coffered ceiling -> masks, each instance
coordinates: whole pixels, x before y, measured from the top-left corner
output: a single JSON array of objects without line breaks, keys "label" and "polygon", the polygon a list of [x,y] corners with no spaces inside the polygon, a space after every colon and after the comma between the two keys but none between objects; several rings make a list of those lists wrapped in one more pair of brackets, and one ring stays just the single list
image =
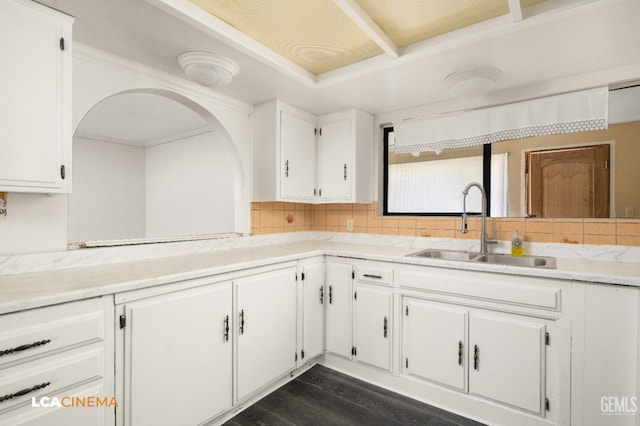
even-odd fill
[{"label": "coffered ceiling", "polygon": [[393,57],[399,57],[398,49],[412,44],[503,15],[511,14],[514,20],[522,20],[522,9],[544,1],[539,0],[420,0],[229,0],[189,0],[194,4],[316,76],[386,52]]},{"label": "coffered ceiling", "polygon": [[[117,0],[37,0],[75,17],[73,31],[75,55],[87,46],[180,78],[187,78],[175,59],[183,52],[199,50],[220,54],[236,62],[241,70],[231,83],[211,89],[218,96],[257,105],[277,98],[318,115],[354,106],[375,115],[382,121],[395,111],[412,116],[474,108],[609,84],[640,80],[640,24],[640,0],[207,0]],[[468,99],[456,99],[448,92],[443,80],[447,75],[473,67],[497,67],[503,72],[490,92]],[[306,65],[293,58],[303,58],[312,65]],[[218,17],[202,8],[211,7]]]}]

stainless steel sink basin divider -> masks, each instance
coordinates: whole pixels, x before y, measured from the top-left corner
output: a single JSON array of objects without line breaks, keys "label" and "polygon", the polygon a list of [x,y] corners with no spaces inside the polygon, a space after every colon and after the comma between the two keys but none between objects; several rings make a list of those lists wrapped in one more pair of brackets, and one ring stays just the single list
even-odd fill
[{"label": "stainless steel sink basin divider", "polygon": [[527,267],[551,269],[556,269],[556,264],[555,258],[540,256],[526,256],[516,257],[506,254],[486,254],[463,251],[451,250],[428,249],[418,252],[409,254],[410,257],[418,257],[436,259],[492,264]]}]

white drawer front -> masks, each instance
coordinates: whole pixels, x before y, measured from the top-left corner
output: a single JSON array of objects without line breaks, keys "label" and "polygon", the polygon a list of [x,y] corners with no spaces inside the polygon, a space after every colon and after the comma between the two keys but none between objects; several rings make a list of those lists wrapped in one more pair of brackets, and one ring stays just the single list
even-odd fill
[{"label": "white drawer front", "polygon": [[393,286],[393,269],[389,268],[384,268],[377,266],[373,266],[365,265],[367,266],[356,265],[356,279],[359,281],[377,284],[382,285]]},{"label": "white drawer front", "polygon": [[20,360],[75,345],[103,340],[104,336],[104,312],[99,299],[92,299],[84,301],[76,302],[29,310],[0,316],[0,368],[4,365]]},{"label": "white drawer front", "polygon": [[541,278],[494,274],[466,271],[452,271],[447,269],[412,267],[405,267],[397,271],[396,278],[400,288],[423,290],[439,293],[476,299],[481,299],[518,305],[536,307],[554,310],[560,310],[561,302],[561,289],[557,281]]},{"label": "white drawer front", "polygon": [[77,384],[104,377],[104,349],[101,345],[90,348],[80,348],[37,360],[0,370],[0,415],[9,408],[38,397],[52,394],[60,390]]}]

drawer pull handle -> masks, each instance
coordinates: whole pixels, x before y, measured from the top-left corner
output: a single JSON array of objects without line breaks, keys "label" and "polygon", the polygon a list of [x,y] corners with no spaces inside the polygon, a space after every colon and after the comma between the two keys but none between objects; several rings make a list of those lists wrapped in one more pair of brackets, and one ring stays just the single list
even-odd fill
[{"label": "drawer pull handle", "polygon": [[229,317],[228,314],[225,318],[224,323],[224,341],[227,342],[229,341]]},{"label": "drawer pull handle", "polygon": [[52,383],[48,382],[46,382],[41,384],[33,386],[34,387],[24,389],[12,394],[8,394],[3,396],[0,396],[0,402],[3,402],[17,397],[22,396],[27,394],[44,388],[50,385]]},{"label": "drawer pull handle", "polygon": [[244,334],[244,327],[245,323],[244,314],[244,310],[241,310],[240,317],[240,321],[239,334]]},{"label": "drawer pull handle", "polygon": [[363,277],[368,278],[378,279],[382,279],[383,277],[379,275],[365,274],[363,274]]},{"label": "drawer pull handle", "polygon": [[320,288],[320,304],[324,304],[324,288],[322,285]]},{"label": "drawer pull handle", "polygon": [[463,342],[461,341],[459,341],[458,348],[458,364],[461,365],[462,365],[463,361]]},{"label": "drawer pull handle", "polygon": [[384,317],[383,333],[383,337],[386,338],[387,338],[388,334],[388,321],[387,317]]},{"label": "drawer pull handle", "polygon": [[1,351],[0,352],[0,356],[11,354],[15,352],[18,352],[45,345],[51,342],[51,340],[50,339],[46,339],[29,344],[22,345],[17,347]]},{"label": "drawer pull handle", "polygon": [[333,295],[332,294],[332,287],[330,284],[329,289],[329,304],[332,304]]}]

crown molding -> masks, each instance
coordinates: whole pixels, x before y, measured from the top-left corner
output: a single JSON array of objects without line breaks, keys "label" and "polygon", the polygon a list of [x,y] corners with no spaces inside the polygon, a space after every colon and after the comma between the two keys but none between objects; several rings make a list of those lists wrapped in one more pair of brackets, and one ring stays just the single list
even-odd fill
[{"label": "crown molding", "polygon": [[90,133],[79,132],[73,137],[80,139],[124,145],[142,148],[146,148],[173,142],[201,135],[215,132],[215,129],[209,126],[205,126],[199,128],[183,132],[159,139],[146,141],[137,141],[124,139],[110,138]]}]

